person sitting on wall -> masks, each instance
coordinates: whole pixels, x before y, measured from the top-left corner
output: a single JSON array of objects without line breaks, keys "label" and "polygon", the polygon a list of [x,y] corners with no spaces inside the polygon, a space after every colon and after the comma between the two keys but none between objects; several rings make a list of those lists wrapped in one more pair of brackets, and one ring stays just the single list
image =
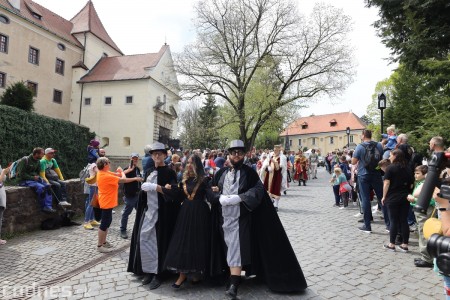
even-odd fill
[{"label": "person sitting on wall", "polygon": [[51,185],[44,180],[39,176],[40,170],[40,161],[44,155],[44,149],[38,147],[33,149],[33,152],[29,156],[22,158],[19,162],[17,166],[17,180],[20,186],[26,186],[32,188],[37,194],[42,207],[42,211],[52,213],[57,212],[52,207],[52,197],[50,189]]},{"label": "person sitting on wall", "polygon": [[71,206],[71,204],[67,202],[67,191],[63,176],[57,162],[54,158],[56,150],[52,148],[46,148],[45,151],[45,155],[40,161],[40,177],[45,181],[50,184],[56,195],[57,200],[61,206]]}]

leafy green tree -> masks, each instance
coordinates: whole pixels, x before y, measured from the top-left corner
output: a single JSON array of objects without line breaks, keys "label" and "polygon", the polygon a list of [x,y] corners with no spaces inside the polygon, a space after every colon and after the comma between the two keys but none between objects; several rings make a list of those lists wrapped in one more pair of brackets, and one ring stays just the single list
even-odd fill
[{"label": "leafy green tree", "polygon": [[200,108],[199,113],[199,121],[201,128],[203,138],[200,142],[200,149],[211,148],[220,148],[220,141],[217,128],[218,117],[218,107],[215,99],[213,95],[208,95],[205,100],[204,105]]},{"label": "leafy green tree", "polygon": [[419,68],[419,61],[425,59],[434,58],[440,60],[446,60],[450,47],[450,6],[448,0],[410,0],[406,1],[402,0],[365,0],[367,7],[378,7],[380,19],[374,23],[374,27],[378,30],[378,34],[382,39],[383,43],[392,50],[392,61],[401,61],[406,67],[415,69]]},{"label": "leafy green tree", "polygon": [[5,91],[2,95],[0,100],[0,104],[6,105],[14,107],[30,112],[34,110],[33,92],[29,89],[27,87],[23,81],[17,82],[7,87]]},{"label": "leafy green tree", "polygon": [[[300,16],[294,2],[287,0],[208,0],[198,2],[195,8],[197,15],[195,20],[197,39],[193,44],[187,46],[181,54],[175,57],[175,66],[178,73],[184,79],[181,86],[184,99],[194,99],[202,94],[218,96],[231,110],[227,124],[238,122],[238,135],[249,149],[263,127],[281,107],[293,103],[297,104],[321,94],[338,94],[344,90],[352,80],[353,72],[352,52],[347,42],[347,35],[351,26],[350,19],[342,11],[329,6],[317,5],[309,18]],[[258,71],[270,71],[266,77],[270,84],[263,90],[259,88],[251,89]],[[259,98],[260,93],[267,98]]]}]

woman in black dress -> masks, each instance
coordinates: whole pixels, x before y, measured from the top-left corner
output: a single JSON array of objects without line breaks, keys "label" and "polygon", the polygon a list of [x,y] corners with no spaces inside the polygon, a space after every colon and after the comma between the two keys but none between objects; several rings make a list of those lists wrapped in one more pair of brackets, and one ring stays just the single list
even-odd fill
[{"label": "woman in black dress", "polygon": [[175,201],[179,201],[182,203],[166,257],[165,266],[168,270],[176,271],[179,275],[178,279],[171,287],[178,288],[186,281],[188,273],[195,276],[202,275],[208,270],[208,265],[210,257],[210,209],[206,199],[207,195],[211,193],[211,189],[204,171],[201,160],[197,155],[192,155],[188,158],[182,180],[178,186],[165,185],[164,195]]}]

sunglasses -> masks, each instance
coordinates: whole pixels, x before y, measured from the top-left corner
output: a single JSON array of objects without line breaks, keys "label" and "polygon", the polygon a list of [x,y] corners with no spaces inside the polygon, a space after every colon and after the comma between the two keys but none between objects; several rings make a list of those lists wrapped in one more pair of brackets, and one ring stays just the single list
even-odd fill
[{"label": "sunglasses", "polygon": [[232,150],[234,151],[230,151],[230,154],[234,156],[242,156],[244,155],[244,151],[240,150]]}]

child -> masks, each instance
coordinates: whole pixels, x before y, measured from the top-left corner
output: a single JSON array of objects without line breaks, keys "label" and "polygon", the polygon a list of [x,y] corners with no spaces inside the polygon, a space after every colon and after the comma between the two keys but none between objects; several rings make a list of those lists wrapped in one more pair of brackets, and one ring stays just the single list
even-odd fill
[{"label": "child", "polygon": [[395,125],[392,125],[387,128],[387,134],[383,134],[382,137],[387,139],[387,142],[384,148],[383,158],[385,159],[389,158],[390,151],[395,149],[397,144],[397,137],[395,133]]},{"label": "child", "polygon": [[339,209],[344,209],[348,207],[349,192],[351,189],[350,185],[349,185],[346,177],[342,172],[341,168],[337,167],[334,170],[336,177],[335,185],[337,185],[340,196],[342,198],[343,204],[344,206]]}]

